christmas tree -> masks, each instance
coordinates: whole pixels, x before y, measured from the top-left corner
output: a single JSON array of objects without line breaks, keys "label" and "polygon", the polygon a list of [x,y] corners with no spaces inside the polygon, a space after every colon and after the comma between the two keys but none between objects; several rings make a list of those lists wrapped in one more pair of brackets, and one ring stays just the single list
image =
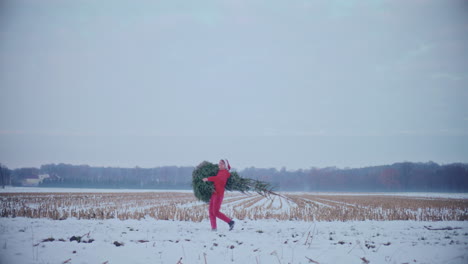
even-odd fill
[{"label": "christmas tree", "polygon": [[[195,169],[192,174],[192,185],[195,197],[199,200],[206,202],[209,202],[211,196],[214,190],[214,186],[212,182],[203,182],[202,179],[217,175],[219,169],[218,165],[206,161],[202,161]],[[234,171],[229,178],[226,184],[225,189],[229,191],[239,191],[243,193],[252,191],[260,194],[267,197],[270,195],[279,195],[273,192],[273,188],[269,183],[252,179],[240,177],[238,173]]]}]

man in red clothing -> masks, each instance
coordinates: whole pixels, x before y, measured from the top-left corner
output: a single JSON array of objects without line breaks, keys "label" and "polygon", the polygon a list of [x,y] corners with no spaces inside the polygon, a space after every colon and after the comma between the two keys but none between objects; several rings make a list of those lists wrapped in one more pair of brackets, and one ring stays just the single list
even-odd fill
[{"label": "man in red clothing", "polygon": [[221,206],[224,196],[225,186],[230,175],[229,171],[230,167],[229,162],[224,160],[219,160],[219,170],[216,176],[209,177],[207,178],[203,178],[203,182],[210,181],[214,183],[215,189],[210,199],[209,208],[209,216],[211,224],[212,230],[215,231],[217,230],[216,218],[219,218],[229,224],[229,230],[232,230],[235,222],[229,218],[220,211]]}]

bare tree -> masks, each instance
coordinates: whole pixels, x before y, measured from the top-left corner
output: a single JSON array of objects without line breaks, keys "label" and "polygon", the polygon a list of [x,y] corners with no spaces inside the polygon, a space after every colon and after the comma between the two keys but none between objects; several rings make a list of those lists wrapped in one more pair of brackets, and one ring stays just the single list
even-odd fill
[{"label": "bare tree", "polygon": [[3,190],[5,187],[5,181],[4,174],[5,176],[4,169],[4,168],[2,164],[0,162],[0,173],[1,183]]}]

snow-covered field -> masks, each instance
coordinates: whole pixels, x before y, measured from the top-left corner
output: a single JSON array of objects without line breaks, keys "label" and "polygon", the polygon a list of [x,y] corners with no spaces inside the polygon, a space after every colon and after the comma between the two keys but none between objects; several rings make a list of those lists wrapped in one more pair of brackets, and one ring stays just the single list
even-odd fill
[{"label": "snow-covered field", "polygon": [[[153,192],[155,193],[160,192],[166,192],[169,190],[157,189],[111,189],[89,188],[63,188],[41,187],[17,187],[7,186],[3,189],[0,189],[0,193],[130,193]],[[193,192],[192,190],[170,190],[170,192],[180,192],[184,193]]]},{"label": "snow-covered field", "polygon": [[[155,193],[160,192],[167,192],[168,190],[159,189],[110,189],[88,188],[61,188],[17,187],[6,186],[4,189],[0,189],[0,193],[130,193],[153,192]],[[334,196],[339,195],[360,196],[367,195],[372,196],[379,195],[396,196],[415,197],[438,198],[468,199],[468,193],[448,193],[426,192],[378,192],[374,193],[352,192],[293,192],[296,194],[302,194],[327,195]],[[169,190],[171,192],[189,193],[193,193],[193,190]]]},{"label": "snow-covered field", "polygon": [[[311,222],[266,220],[254,221],[237,221],[234,231],[228,231],[227,225],[220,225],[217,232],[211,232],[209,222],[159,221],[153,219],[131,220],[86,220],[68,219],[64,221],[41,219],[19,218],[0,218],[0,263],[6,263],[126,263],[295,263],[399,263],[457,263],[464,264],[468,263],[468,222],[371,221],[351,222]],[[428,230],[429,225],[432,229],[449,227],[453,230]],[[74,237],[81,236],[81,243],[69,240]]]},{"label": "snow-covered field", "polygon": [[[55,263],[195,263],[321,263],[393,263],[397,264],[410,263],[468,263],[468,222],[449,219],[468,219],[468,200],[465,194],[389,194],[283,193],[285,197],[268,199],[255,195],[228,193],[222,208],[225,213],[235,217],[236,225],[234,231],[228,231],[228,225],[218,220],[218,232],[212,232],[207,217],[207,206],[195,200],[190,191],[157,191],[101,190],[59,189],[11,188],[0,191],[1,204],[0,233],[0,264]],[[395,217],[421,220],[391,221]],[[22,213],[40,218],[18,217]],[[440,219],[444,221],[428,221],[423,219]]]}]

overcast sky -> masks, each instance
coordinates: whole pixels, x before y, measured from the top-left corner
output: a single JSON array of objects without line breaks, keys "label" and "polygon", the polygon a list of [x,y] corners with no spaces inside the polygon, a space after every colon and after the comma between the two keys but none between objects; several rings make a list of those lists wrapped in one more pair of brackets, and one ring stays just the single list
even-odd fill
[{"label": "overcast sky", "polygon": [[386,1],[320,0],[230,0],[204,1],[160,0],[144,1],[44,0],[2,0],[0,8],[0,162],[11,168],[38,166],[50,163],[88,164],[93,166],[144,167],[197,165],[204,160],[214,162],[227,157],[235,168],[253,167],[294,169],[316,167],[360,167],[406,161],[447,163],[468,161],[468,0],[390,0]]}]

